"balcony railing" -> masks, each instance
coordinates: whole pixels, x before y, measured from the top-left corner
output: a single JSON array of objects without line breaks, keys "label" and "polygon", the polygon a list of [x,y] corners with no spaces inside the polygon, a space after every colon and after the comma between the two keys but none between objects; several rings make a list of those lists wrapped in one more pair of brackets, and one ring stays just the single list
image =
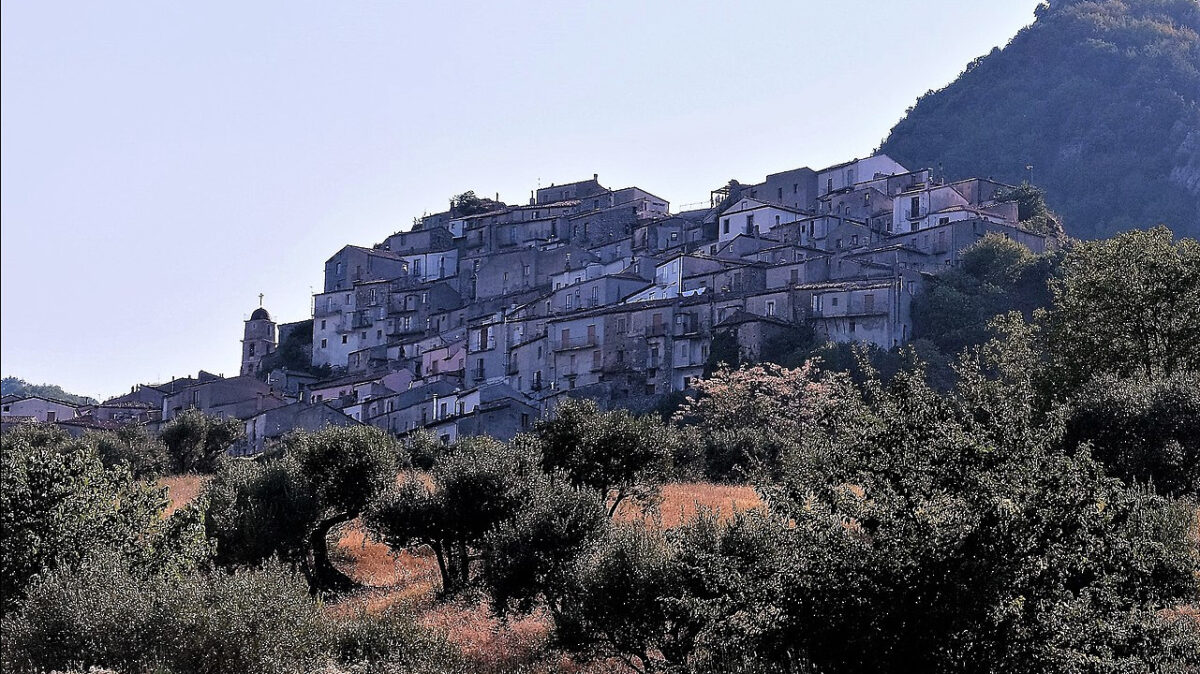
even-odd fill
[{"label": "balcony railing", "polygon": [[566,350],[593,347],[598,344],[598,338],[594,335],[586,335],[588,336],[574,337],[554,340],[552,345],[554,350]]}]

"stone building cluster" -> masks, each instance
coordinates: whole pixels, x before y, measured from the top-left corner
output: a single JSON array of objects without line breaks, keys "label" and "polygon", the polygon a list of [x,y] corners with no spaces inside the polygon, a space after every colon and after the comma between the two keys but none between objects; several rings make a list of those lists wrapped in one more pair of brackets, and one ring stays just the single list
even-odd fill
[{"label": "stone building cluster", "polygon": [[[295,384],[304,403],[330,405],[355,420],[401,435],[424,427],[451,441],[461,434],[484,433],[506,438],[529,426],[567,396],[590,396],[605,406],[647,409],[666,395],[687,390],[714,360],[735,347],[742,361],[758,359],[769,346],[810,330],[820,341],[869,342],[887,348],[905,343],[912,334],[910,303],[930,275],[957,265],[959,252],[992,231],[1017,240],[1038,253],[1045,248],[1045,238],[1021,226],[1016,202],[1002,198],[1012,187],[982,178],[948,183],[927,169],[910,170],[886,156],[879,155],[820,169],[802,168],[770,175],[760,184],[733,183],[713,191],[709,208],[671,213],[668,202],[641,187],[606,188],[598,178],[537,189],[526,204],[512,206],[490,199],[420,218],[410,230],[396,233],[371,246],[347,245],[326,261],[324,288],[312,298],[311,366],[330,370],[334,376]],[[263,376],[261,359],[284,342],[272,340],[274,325],[262,310],[247,322],[242,374]],[[274,371],[269,377],[282,381],[289,373]]]},{"label": "stone building cluster", "polygon": [[73,433],[133,421],[159,425],[190,408],[245,422],[247,442],[236,450],[252,454],[292,429],[338,424],[370,424],[400,436],[424,428],[449,441],[470,433],[509,438],[552,411],[567,396],[587,396],[605,406],[644,410],[690,386],[719,360],[753,361],[796,339],[898,346],[911,339],[911,302],[930,276],[957,265],[960,251],[989,233],[999,233],[1041,253],[1046,239],[1022,226],[1009,186],[981,178],[948,183],[927,169],[911,170],[879,154],[818,170],[801,168],[770,175],[758,184],[732,182],[712,192],[709,208],[671,212],[669,202],[640,187],[606,188],[598,178],[536,189],[526,205],[508,205],[493,199],[456,199],[449,210],[420,218],[409,231],[397,232],[370,246],[346,245],[325,263],[324,288],[313,296],[311,319],[278,325],[261,305],[245,323],[240,374],[234,378],[207,373],[139,387],[99,405],[70,411],[54,401],[4,400],[5,423],[28,417],[70,424]]}]

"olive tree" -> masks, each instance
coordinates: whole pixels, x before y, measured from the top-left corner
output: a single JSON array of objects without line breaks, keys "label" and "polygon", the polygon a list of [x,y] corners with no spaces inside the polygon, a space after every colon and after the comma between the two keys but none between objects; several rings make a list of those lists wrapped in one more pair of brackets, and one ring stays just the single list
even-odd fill
[{"label": "olive tree", "polygon": [[562,471],[575,484],[597,490],[606,497],[610,516],[627,499],[649,502],[655,498],[667,476],[673,451],[674,436],[667,426],[653,416],[637,417],[625,410],[601,412],[594,401],[587,399],[568,399],[557,407],[555,418],[539,422],[535,427],[534,436],[542,457],[542,467],[546,472]]}]

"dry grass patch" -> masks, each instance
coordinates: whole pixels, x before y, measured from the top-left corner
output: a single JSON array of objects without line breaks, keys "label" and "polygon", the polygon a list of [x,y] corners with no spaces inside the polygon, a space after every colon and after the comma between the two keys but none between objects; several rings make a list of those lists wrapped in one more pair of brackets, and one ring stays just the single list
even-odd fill
[{"label": "dry grass patch", "polygon": [[726,520],[733,516],[735,512],[762,509],[766,506],[751,486],[696,482],[692,483],[671,483],[664,486],[661,499],[656,512],[628,502],[622,504],[618,510],[616,518],[623,521],[645,518],[658,521],[663,528],[669,529],[678,527],[695,518],[698,510],[707,509],[717,513],[719,518]]},{"label": "dry grass patch", "polygon": [[185,506],[197,497],[211,478],[211,476],[193,474],[186,474],[160,478],[157,483],[168,488],[168,505],[164,514],[168,516],[181,507]]}]

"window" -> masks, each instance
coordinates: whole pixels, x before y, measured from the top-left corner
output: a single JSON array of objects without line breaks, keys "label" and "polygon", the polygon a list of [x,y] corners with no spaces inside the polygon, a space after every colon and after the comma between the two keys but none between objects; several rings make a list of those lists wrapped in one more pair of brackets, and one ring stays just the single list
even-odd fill
[{"label": "window", "polygon": [[343,335],[342,334],[341,339],[342,344],[347,344],[348,342],[348,335]]},{"label": "window", "polygon": [[320,328],[323,330],[327,329],[326,328],[326,320],[322,319],[320,323]]},{"label": "window", "polygon": [[360,335],[360,339],[365,340],[367,337],[367,333],[364,329],[364,331],[362,331]]},{"label": "window", "polygon": [[850,321],[849,324],[849,332],[851,333],[855,333],[856,331],[856,322],[854,321]]},{"label": "window", "polygon": [[871,294],[864,295],[864,310],[869,312],[874,310],[875,295]]},{"label": "window", "polygon": [[790,281],[794,284],[799,282],[799,268],[794,268],[790,270]]},{"label": "window", "polygon": [[254,357],[256,349],[256,345],[253,341],[248,346],[248,356]]},{"label": "window", "polygon": [[599,349],[592,352],[592,367],[595,371],[601,369],[602,361],[602,353]]},{"label": "window", "polygon": [[775,215],[775,225],[778,226],[781,224],[781,218],[779,215]]},{"label": "window", "polygon": [[766,312],[767,316],[775,316],[775,309],[776,305],[774,300],[770,300],[766,302]]},{"label": "window", "polygon": [[724,218],[722,225],[722,233],[727,235],[730,231],[730,218]]},{"label": "window", "polygon": [[377,339],[381,339],[383,335],[382,329],[378,329],[377,332],[376,337]]},{"label": "window", "polygon": [[783,196],[783,189],[784,188],[780,187],[777,190],[777,198],[778,200],[782,200]]},{"label": "window", "polygon": [[328,343],[327,339],[322,338],[320,342],[320,348],[324,349],[327,348]]},{"label": "window", "polygon": [[838,296],[837,298],[836,296],[831,298],[831,305],[834,306],[838,306]]},{"label": "window", "polygon": [[913,219],[920,217],[920,196],[915,196],[910,199],[910,212],[909,217]]},{"label": "window", "polygon": [[794,194],[798,193],[798,183],[794,183],[792,187],[793,187],[792,193]]},{"label": "window", "polygon": [[752,232],[754,225],[754,214],[748,214],[746,217],[746,233],[748,234]]}]

